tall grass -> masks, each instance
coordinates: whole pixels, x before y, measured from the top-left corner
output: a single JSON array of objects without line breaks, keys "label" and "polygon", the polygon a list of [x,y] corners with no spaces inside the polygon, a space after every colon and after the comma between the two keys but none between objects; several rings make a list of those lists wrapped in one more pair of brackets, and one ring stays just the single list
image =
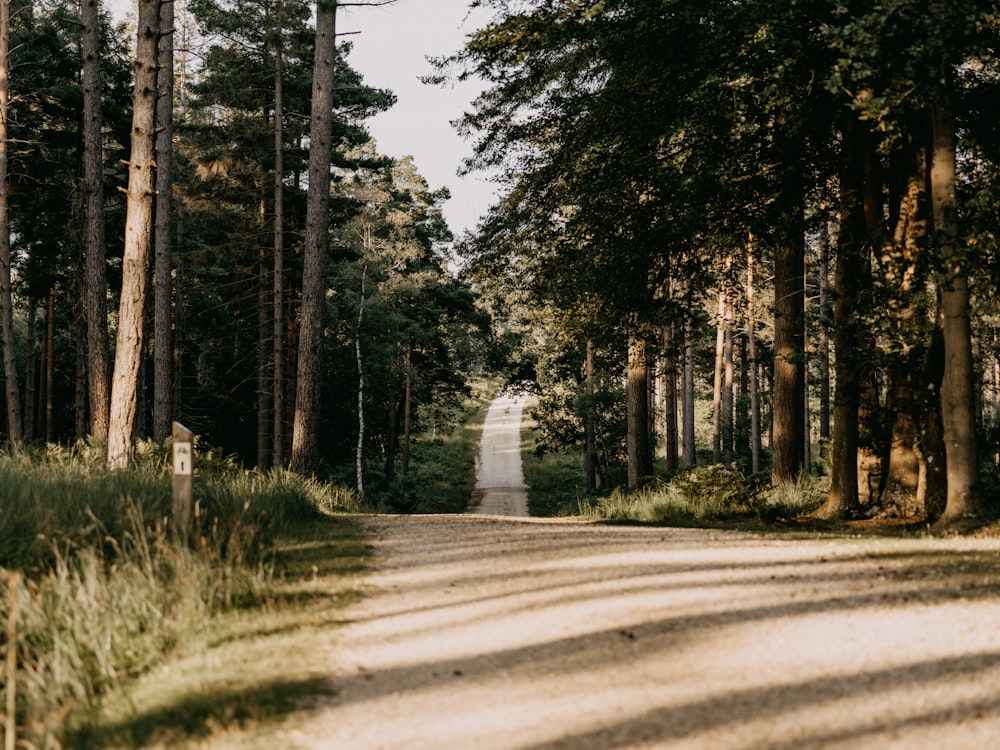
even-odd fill
[{"label": "tall grass", "polygon": [[718,523],[768,523],[795,518],[813,510],[821,503],[827,488],[829,479],[806,477],[794,485],[773,488],[756,476],[746,476],[737,471],[716,465],[683,470],[669,480],[659,480],[650,486],[630,492],[616,488],[608,497],[580,500],[579,513],[586,517],[601,520],[658,523],[667,525],[686,526]]},{"label": "tall grass", "polygon": [[[105,696],[154,664],[223,609],[261,602],[270,580],[274,540],[284,527],[327,512],[357,507],[352,494],[285,472],[262,473],[243,471],[231,461],[208,452],[199,456],[195,479],[195,531],[185,543],[173,533],[167,520],[170,504],[169,448],[146,443],[138,449],[135,468],[127,472],[106,472],[99,451],[84,442],[68,450],[51,446],[44,451],[0,458],[0,574],[16,568],[26,574],[16,593],[20,617],[16,646],[20,657],[17,683],[19,740],[28,746],[57,747],[65,733],[92,720]],[[11,600],[0,601],[0,621],[8,619]]]}]

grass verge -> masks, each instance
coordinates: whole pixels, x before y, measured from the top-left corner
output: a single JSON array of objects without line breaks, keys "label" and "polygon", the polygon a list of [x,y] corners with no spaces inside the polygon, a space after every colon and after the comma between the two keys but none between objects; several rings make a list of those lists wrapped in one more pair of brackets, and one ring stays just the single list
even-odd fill
[{"label": "grass verge", "polygon": [[316,644],[332,643],[343,620],[343,608],[360,598],[357,582],[366,565],[367,549],[358,516],[343,515],[291,525],[277,540],[273,576],[263,603],[251,608],[230,610],[213,618],[210,627],[203,628],[179,645],[172,657],[108,697],[98,718],[68,737],[68,746],[79,748],[211,747],[278,747],[275,737],[282,721],[292,713],[332,698],[325,676],[329,671]]},{"label": "grass verge", "polygon": [[722,525],[733,527],[779,524],[793,520],[813,510],[820,504],[828,489],[828,478],[804,477],[797,484],[774,488],[757,476],[746,476],[739,472],[717,465],[682,470],[667,480],[662,478],[642,489],[631,491],[616,489],[607,496],[580,501],[579,511],[582,516],[596,520],[651,523],[675,526],[699,526]]},{"label": "grass verge", "polygon": [[[0,458],[0,575],[15,570],[25,574],[11,596],[0,600],[0,620],[8,621],[16,606],[19,617],[16,639],[19,661],[16,677],[18,737],[24,747],[87,747],[89,730],[99,725],[104,702],[206,632],[219,633],[219,619],[233,612],[261,610],[297,594],[285,581],[303,578],[296,565],[308,558],[308,547],[288,546],[284,553],[281,539],[301,538],[305,528],[323,522],[323,513],[351,507],[351,494],[284,472],[259,473],[240,470],[231,461],[207,451],[200,454],[195,483],[196,517],[191,538],[181,541],[168,524],[170,498],[169,447],[141,445],[134,471],[107,473],[99,452],[82,443],[70,451],[50,446],[43,452]],[[321,569],[318,558],[309,564],[309,576],[318,577]],[[0,691],[5,702],[9,687],[5,676]]]}]

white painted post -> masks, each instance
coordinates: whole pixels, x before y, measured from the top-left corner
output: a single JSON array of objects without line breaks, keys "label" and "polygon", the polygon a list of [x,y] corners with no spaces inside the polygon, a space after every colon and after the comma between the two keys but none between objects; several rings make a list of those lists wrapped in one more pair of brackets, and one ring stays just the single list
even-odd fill
[{"label": "white painted post", "polygon": [[173,474],[172,497],[172,518],[175,528],[185,536],[189,533],[193,506],[193,433],[178,422],[173,422],[172,434],[173,440]]}]

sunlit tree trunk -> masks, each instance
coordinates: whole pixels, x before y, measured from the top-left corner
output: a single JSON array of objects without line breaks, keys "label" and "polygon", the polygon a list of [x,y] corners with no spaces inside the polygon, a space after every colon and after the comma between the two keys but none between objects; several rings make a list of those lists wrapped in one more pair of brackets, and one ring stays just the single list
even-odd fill
[{"label": "sunlit tree trunk", "polygon": [[333,87],[336,56],[336,21],[337,3],[333,0],[319,0],[316,13],[316,34],[310,129],[309,176],[305,238],[303,253],[303,283],[299,333],[298,366],[291,464],[292,469],[301,474],[314,474],[319,458],[319,430],[322,377],[322,356],[325,319],[329,216],[330,168],[332,129]]},{"label": "sunlit tree trunk", "polygon": [[9,49],[10,15],[10,0],[0,0],[0,334],[3,350],[8,440],[15,449],[21,441],[21,404],[18,382],[13,325],[13,304],[11,284],[11,253],[9,220],[8,171]]},{"label": "sunlit tree trunk", "polygon": [[956,139],[954,115],[949,102],[940,99],[931,106],[932,138],[930,177],[932,211],[935,233],[939,243],[938,252],[944,267],[938,284],[944,346],[945,366],[941,392],[943,424],[947,461],[947,501],[940,522],[947,523],[966,517],[981,517],[982,507],[973,487],[978,477],[978,460],[976,452],[974,370],[972,357],[968,278],[957,255],[958,232],[956,212]]},{"label": "sunlit tree trunk", "polygon": [[83,191],[85,207],[84,254],[85,276],[85,306],[90,418],[90,431],[95,440],[103,444],[107,440],[109,412],[107,290],[103,180],[103,148],[102,89],[100,75],[100,36],[98,0],[81,0],[81,40],[84,111],[83,123],[84,163]]},{"label": "sunlit tree trunk", "polygon": [[678,432],[677,409],[677,377],[673,347],[673,323],[663,327],[663,339],[665,355],[663,359],[664,442],[665,448],[665,467],[668,472],[674,472],[678,466]]},{"label": "sunlit tree trunk", "polygon": [[[886,414],[891,421],[891,434],[879,500],[881,505],[903,515],[914,516],[925,512],[920,496],[922,471],[917,418],[919,395],[917,391],[924,349],[906,343],[887,368]],[[881,266],[884,280],[894,291],[888,305],[888,322],[896,329],[899,340],[906,341],[917,315],[917,304],[913,298],[922,290],[914,288],[917,263],[926,246],[927,232],[926,202],[927,172],[925,141],[920,137],[919,145],[913,148],[906,164],[906,188],[900,199],[896,227],[892,237],[887,237],[883,243]]]},{"label": "sunlit tree trunk", "polygon": [[138,381],[143,351],[144,308],[146,299],[147,271],[152,221],[154,178],[154,154],[159,24],[159,0],[138,0],[137,38],[131,146],[127,200],[124,253],[122,264],[123,277],[115,361],[112,382],[108,448],[108,466],[112,469],[126,469],[131,457],[138,398]]},{"label": "sunlit tree trunk", "polygon": [[727,464],[731,464],[733,460],[734,444],[734,371],[733,348],[733,318],[734,314],[732,302],[727,296],[724,326],[723,355],[723,371],[721,401],[721,413],[720,432],[722,447],[722,460]]},{"label": "sunlit tree trunk", "polygon": [[725,332],[726,294],[721,288],[718,293],[713,387],[712,436],[713,441],[712,454],[712,460],[715,465],[722,462],[722,414]]},{"label": "sunlit tree trunk", "polygon": [[694,466],[696,462],[695,429],[694,420],[694,340],[693,325],[690,317],[686,317],[684,325],[684,360],[682,384],[682,460],[685,466]]},{"label": "sunlit tree trunk", "polygon": [[639,333],[634,328],[629,332],[627,376],[626,386],[627,394],[627,442],[628,464],[628,488],[633,489],[640,487],[652,475],[651,452],[649,429],[649,411],[648,407],[649,371],[646,343]]}]

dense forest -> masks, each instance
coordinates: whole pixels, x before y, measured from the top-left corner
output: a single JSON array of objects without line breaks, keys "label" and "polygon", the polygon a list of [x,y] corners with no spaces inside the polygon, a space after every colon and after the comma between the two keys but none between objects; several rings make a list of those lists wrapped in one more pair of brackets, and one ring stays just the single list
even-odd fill
[{"label": "dense forest", "polygon": [[350,44],[335,45],[335,7],[322,37],[313,8],[305,1],[139,3],[127,22],[116,26],[98,2],[14,2],[9,5],[7,209],[8,262],[4,338],[7,418],[3,437],[12,445],[89,439],[108,448],[108,465],[127,466],[135,438],[165,439],[177,419],[210,445],[236,455],[246,466],[284,466],[339,479],[363,489],[364,471],[391,478],[398,462],[404,473],[410,429],[446,414],[467,390],[466,374],[483,358],[489,320],[476,308],[470,286],[446,269],[451,235],[440,210],[448,191],[431,189],[409,158],[392,159],[380,153],[363,126],[366,118],[393,105],[392,92],[370,88],[350,65]]},{"label": "dense forest", "polygon": [[821,517],[851,517],[864,507],[947,521],[989,513],[1000,454],[1000,328],[996,310],[1000,4],[983,0],[891,2],[651,0],[472,0],[492,18],[436,69],[441,79],[476,77],[485,88],[457,126],[470,138],[468,169],[498,173],[503,195],[476,229],[454,239],[441,214],[447,191],[430,188],[410,159],[382,155],[364,128],[366,118],[393,105],[393,93],[370,87],[351,65],[349,37],[337,38],[337,3],[296,0],[138,0],[134,19],[116,27],[97,0],[0,0],[0,318],[5,404],[4,438],[11,445],[88,439],[107,448],[109,467],[127,466],[136,437],[165,440],[175,419],[248,466],[281,468],[364,486],[406,474],[412,436],[444,419],[476,376],[502,374],[510,385],[536,391],[541,449],[579,452],[586,490],[643,484],[695,464],[721,464],[783,484],[815,471],[831,477]]},{"label": "dense forest", "polygon": [[[542,388],[542,421],[554,443],[575,442],[585,453],[590,488],[606,473],[635,489],[660,470],[707,461],[769,474],[776,486],[818,469],[829,473],[830,490],[817,518],[849,517],[878,508],[892,514],[950,521],[983,514],[996,496],[998,373],[996,286],[998,100],[1000,31],[997,3],[893,0],[885,3],[607,0],[601,2],[478,0],[473,5],[493,10],[493,20],[439,67],[442,75],[479,76],[490,84],[460,124],[475,144],[469,167],[498,169],[509,188],[475,235],[462,242],[469,272],[513,310],[531,310],[517,319],[522,332],[547,332],[519,361]],[[710,437],[695,441],[704,420],[711,420]]]}]

